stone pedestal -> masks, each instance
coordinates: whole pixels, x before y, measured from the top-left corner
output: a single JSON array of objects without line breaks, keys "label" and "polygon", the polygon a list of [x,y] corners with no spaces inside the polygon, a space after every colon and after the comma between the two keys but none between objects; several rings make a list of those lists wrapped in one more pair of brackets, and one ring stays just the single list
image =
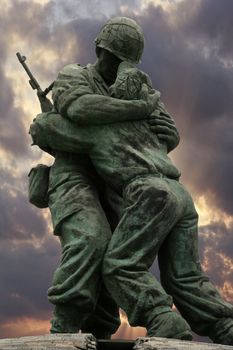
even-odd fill
[{"label": "stone pedestal", "polygon": [[22,337],[18,338],[2,339],[0,341],[0,350],[78,350],[76,349],[83,350],[96,350],[96,339],[90,334],[49,334],[51,335],[38,336]]},{"label": "stone pedestal", "polygon": [[216,344],[203,343],[199,342],[184,341],[172,339],[162,338],[157,338],[153,337],[155,338],[138,338],[134,347],[134,350],[229,350],[233,350],[233,346],[229,346]]},{"label": "stone pedestal", "polygon": [[56,334],[52,335],[36,336],[5,339],[0,339],[0,350],[233,350],[233,346],[203,343],[191,342],[162,338],[139,338],[135,341],[115,340],[110,341],[106,340],[97,340],[90,334]]}]

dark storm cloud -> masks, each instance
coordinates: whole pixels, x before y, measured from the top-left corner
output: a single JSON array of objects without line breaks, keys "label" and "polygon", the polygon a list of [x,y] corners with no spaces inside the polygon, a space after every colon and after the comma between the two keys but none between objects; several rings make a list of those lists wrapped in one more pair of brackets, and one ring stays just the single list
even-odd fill
[{"label": "dark storm cloud", "polygon": [[[216,204],[229,214],[233,214],[233,188],[230,174],[233,172],[233,140],[232,135],[233,125],[232,121],[233,101],[233,68],[223,61],[226,56],[222,55],[224,44],[227,51],[226,39],[227,37],[231,48],[231,29],[225,37],[224,32],[233,26],[232,16],[230,16],[232,4],[228,1],[221,2],[213,0],[214,10],[212,19],[212,1],[202,1],[200,6],[198,1],[193,1],[193,9],[187,0],[176,6],[176,10],[172,15],[172,22],[166,12],[160,7],[150,6],[146,12],[136,18],[141,24],[145,32],[146,42],[142,68],[148,72],[152,78],[155,87],[161,90],[163,99],[168,109],[174,116],[181,134],[181,145],[178,151],[184,181],[200,194],[216,193]],[[221,16],[220,24],[214,27],[215,19],[218,6]],[[218,38],[215,42],[215,49],[213,49],[213,31]],[[220,28],[224,17],[223,34]],[[198,30],[198,40],[194,39]]]},{"label": "dark storm cloud", "polygon": [[121,13],[121,7],[126,5],[133,9],[137,9],[140,4],[141,0],[111,0],[113,1],[105,0],[90,0],[84,4],[82,0],[68,0],[65,2],[62,0],[57,0],[56,3],[57,4],[56,9],[57,15],[65,20],[68,20],[80,18],[89,18],[94,20],[98,18],[102,18],[102,24],[104,23],[104,19]]},{"label": "dark storm cloud", "polygon": [[232,35],[233,27],[232,15],[233,11],[233,5],[232,1],[226,0],[222,0],[221,2],[217,0],[207,0],[205,1],[201,1],[197,9],[197,15],[192,17],[187,25],[194,40],[198,40],[207,41],[210,46],[212,46],[212,53],[220,57],[223,57],[227,59],[232,59],[233,49]]},{"label": "dark storm cloud", "polygon": [[11,174],[4,172],[2,175],[0,172],[0,181],[7,177],[7,185],[2,185],[0,189],[0,240],[10,240],[15,239],[19,240],[32,239],[33,237],[42,238],[46,234],[47,230],[46,224],[44,220],[41,215],[41,211],[31,205],[28,201],[27,193],[23,192],[18,188],[18,184],[22,181],[23,183],[27,183],[27,179],[26,176],[19,177],[15,178],[11,178]]},{"label": "dark storm cloud", "polygon": [[58,262],[58,255],[59,249],[53,238],[47,238],[42,243],[40,247],[36,248],[33,244],[29,242],[22,245],[16,244],[9,241],[5,242],[1,242],[0,251],[0,275],[1,281],[5,281],[0,286],[0,307],[1,311],[0,318],[0,329],[2,324],[6,323],[11,320],[21,317],[32,317],[42,319],[48,319],[51,308],[48,303],[46,295],[46,291],[51,284],[52,274]]},{"label": "dark storm cloud", "polygon": [[26,173],[20,176],[15,174],[10,170],[0,170],[0,278],[0,307],[1,311],[0,320],[0,330],[1,328],[1,323],[6,323],[13,319],[25,316],[46,319],[49,317],[49,312],[50,308],[46,296],[46,291],[51,281],[51,277],[57,263],[59,254],[58,241],[48,231],[47,225],[41,211],[31,205],[28,201],[26,189],[27,179]]}]

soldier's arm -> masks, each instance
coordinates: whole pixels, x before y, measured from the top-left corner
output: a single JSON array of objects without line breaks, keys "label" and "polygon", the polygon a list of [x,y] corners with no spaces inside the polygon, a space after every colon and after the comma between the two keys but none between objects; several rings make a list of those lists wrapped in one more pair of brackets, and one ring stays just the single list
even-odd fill
[{"label": "soldier's arm", "polygon": [[131,101],[120,100],[107,96],[99,95],[94,93],[86,70],[76,65],[69,65],[61,71],[54,85],[53,94],[54,105],[58,113],[76,123],[80,125],[93,125],[106,124],[125,121],[144,119],[151,114],[155,106],[157,100],[157,96],[150,95],[148,101],[143,100]]},{"label": "soldier's arm", "polygon": [[169,152],[176,148],[180,142],[180,138],[179,133],[176,127],[174,119],[170,115],[165,108],[164,104],[161,101],[158,105],[157,109],[152,113],[148,119],[148,123],[150,124],[150,129],[157,134],[158,138],[167,145],[167,151]]},{"label": "soldier's arm", "polygon": [[[180,138],[179,133],[176,127],[174,120],[166,109],[164,103],[159,99],[157,103],[156,108],[147,120],[150,125],[150,128],[152,132],[156,133],[157,136],[162,143],[166,144],[168,153],[174,149],[179,144]],[[146,77],[148,86],[150,91],[155,91],[152,86],[152,82],[149,76],[143,72]]]},{"label": "soldier's arm", "polygon": [[89,128],[76,125],[67,119],[62,117],[61,115],[54,112],[50,112],[46,113],[42,113],[37,115],[30,127],[30,131],[29,132],[33,141],[33,145],[39,146],[42,150],[51,149],[57,151],[63,151],[73,153],[85,153],[91,148],[92,144],[92,139]]},{"label": "soldier's arm", "polygon": [[72,103],[67,110],[67,116],[73,121],[81,125],[85,125],[90,124],[92,125],[107,124],[126,121],[144,119],[149,116],[152,110],[150,108],[144,100],[128,101],[122,100],[106,96],[96,95],[86,95],[81,97],[77,100]]}]

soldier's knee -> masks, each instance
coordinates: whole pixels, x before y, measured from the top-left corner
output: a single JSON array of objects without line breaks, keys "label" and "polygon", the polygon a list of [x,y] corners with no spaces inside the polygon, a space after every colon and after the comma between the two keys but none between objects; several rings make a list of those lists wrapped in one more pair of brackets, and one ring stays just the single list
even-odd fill
[{"label": "soldier's knee", "polygon": [[108,282],[117,275],[120,269],[119,260],[113,258],[107,254],[105,254],[102,265],[102,277],[104,280],[104,281]]},{"label": "soldier's knee", "polygon": [[102,244],[101,244],[97,242],[91,237],[85,237],[81,239],[74,239],[74,240],[67,243],[63,246],[62,253],[62,260],[69,260],[72,258],[73,261],[82,261],[82,259],[86,260],[86,259],[90,258],[95,260],[95,262],[100,261],[103,259],[104,254],[106,250],[107,245],[102,242]]},{"label": "soldier's knee", "polygon": [[102,276],[104,280],[113,274],[114,269],[110,259],[109,259],[105,256],[103,260],[102,267]]},{"label": "soldier's knee", "polygon": [[153,210],[154,214],[161,212],[165,207],[168,208],[173,208],[177,205],[176,200],[176,199],[172,193],[172,192],[165,188],[158,188],[152,184],[145,188],[141,194],[141,197],[147,205],[147,209],[150,213]]}]

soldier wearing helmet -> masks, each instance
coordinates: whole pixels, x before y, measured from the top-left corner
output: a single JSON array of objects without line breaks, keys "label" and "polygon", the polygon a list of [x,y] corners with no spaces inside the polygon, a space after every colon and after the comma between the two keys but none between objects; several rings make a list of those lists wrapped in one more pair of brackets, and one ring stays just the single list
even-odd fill
[{"label": "soldier wearing helmet", "polygon": [[123,61],[129,62],[137,65],[141,60],[144,46],[144,37],[141,28],[134,20],[124,17],[117,17],[108,21],[103,27],[95,40],[96,48],[96,52],[98,59],[96,63],[96,68],[104,78],[105,82],[110,85],[115,81],[118,67],[120,62]]},{"label": "soldier wearing helmet", "polygon": [[[168,337],[188,340],[192,338],[190,327],[180,315],[172,310],[172,295],[177,306],[194,330],[199,334],[208,335],[216,341],[232,345],[231,334],[228,329],[233,319],[226,317],[223,322],[221,315],[229,316],[233,310],[232,306],[224,301],[209,280],[202,273],[198,260],[198,256],[196,236],[197,228],[197,214],[190,196],[182,185],[177,180],[179,172],[169,160],[165,145],[149,132],[146,120],[90,126],[78,126],[75,130],[71,147],[67,144],[69,150],[73,152],[80,152],[80,147],[89,154],[97,172],[102,176],[107,184],[119,193],[123,192],[123,212],[119,224],[113,234],[103,259],[102,274],[106,286],[117,302],[126,312],[131,325],[147,327],[148,336]],[[142,85],[146,83],[151,90],[151,82],[148,76],[127,62],[122,62],[118,68],[117,79],[110,89],[115,98],[140,101],[141,89]],[[170,295],[166,294],[161,286],[148,271],[157,253],[159,256],[162,285]],[[65,131],[68,127],[66,120],[59,115],[41,116],[45,123],[40,124],[46,133],[47,119],[51,125],[56,125],[57,119]],[[163,104],[158,100],[160,110],[166,113]],[[54,134],[49,132],[48,141],[54,139]],[[52,143],[44,143],[43,147],[52,146]],[[210,327],[215,327],[215,332],[210,331]],[[203,301],[207,307],[202,310]],[[225,329],[220,328],[219,323],[224,325]],[[199,309],[198,317],[194,311]],[[79,123],[79,115],[75,121]]]},{"label": "soldier wearing helmet", "polygon": [[[87,159],[70,153],[69,157],[61,151],[88,153],[94,138],[99,136],[92,131],[102,124],[107,131],[115,121],[123,126],[124,122],[133,120],[138,129],[156,105],[153,96],[147,95],[145,99],[129,100],[120,100],[109,96],[110,92],[109,85],[116,80],[117,68],[123,59],[128,62],[139,62],[141,55],[137,50],[127,50],[125,43],[129,40],[128,25],[132,20],[118,18],[111,21],[107,32],[97,37],[97,62],[84,68],[72,65],[65,67],[59,74],[53,94],[55,109],[64,117],[57,119],[59,140],[52,129],[48,137],[57,152],[55,164],[51,172],[50,199],[50,207],[54,220],[55,233],[60,236],[63,249],[63,258],[55,274],[53,284],[48,293],[50,299],[56,306],[52,325],[54,331],[73,325],[73,330],[79,328],[90,331],[98,336],[98,331],[105,329],[111,333],[116,325],[113,315],[114,307],[110,313],[106,302],[111,299],[104,288],[100,292],[101,266],[103,261],[104,279],[110,293],[112,293],[117,303],[127,310],[131,324],[147,326],[149,336],[160,336],[184,339],[191,339],[190,328],[181,316],[177,316],[171,309],[172,299],[155,279],[146,271],[156,253],[152,248],[159,249],[159,259],[163,286],[167,292],[173,296],[176,304],[184,317],[195,331],[202,335],[208,335],[216,342],[232,345],[233,307],[223,300],[208,279],[202,273],[198,260],[196,233],[197,216],[191,198],[175,177],[171,179],[161,171],[156,182],[160,187],[147,186],[145,191],[138,191],[138,187],[133,187],[132,200],[124,209],[125,214],[135,210],[139,215],[130,222],[131,231],[127,231],[127,240],[118,241],[117,230],[112,238],[105,217],[99,205],[99,194],[96,190],[96,181],[89,175],[95,171],[86,163]],[[146,214],[149,218],[153,209],[158,216],[153,241],[152,236],[140,235],[153,223],[154,217],[144,225],[140,210],[142,203],[148,208]],[[113,206],[117,214],[123,209],[116,202],[118,186],[117,181],[113,189]],[[174,214],[185,197],[185,204],[179,214],[183,221],[175,222]],[[171,231],[168,237],[156,237],[163,229],[162,223],[167,224]],[[121,135],[125,141],[128,137],[132,146],[138,133],[131,136],[129,132]],[[56,118],[42,118],[48,127],[52,122],[56,127]],[[118,35],[118,29],[123,38],[117,49],[114,40]],[[86,138],[79,137],[79,131],[88,126]],[[122,160],[126,169],[130,171],[129,157]],[[135,241],[133,233],[136,227],[141,229],[140,234]],[[67,214],[67,210],[72,207],[73,211],[69,217],[62,217],[56,214]],[[77,129],[64,119],[68,118],[81,126]],[[148,248],[148,254],[143,256],[140,250],[141,246]],[[133,186],[130,182],[131,189],[124,188],[124,195],[128,197]],[[138,182],[142,190],[146,180],[139,177]],[[173,124],[165,114],[166,126]],[[121,142],[116,142],[115,150],[122,148]],[[120,175],[129,175],[122,166]],[[94,313],[93,317],[85,319],[92,309]],[[101,143],[105,143],[105,136],[102,132]],[[150,160],[155,161],[156,153]],[[157,119],[164,117],[162,112]],[[57,207],[63,202],[66,206]],[[148,130],[143,136],[147,138]],[[173,148],[167,143],[168,149]],[[127,150],[131,153],[132,147]]]},{"label": "soldier wearing helmet", "polygon": [[[145,120],[155,109],[158,95],[150,95],[144,91],[144,98],[124,100],[110,97],[110,85],[115,82],[120,63],[124,61],[135,64],[140,61],[144,43],[142,31],[135,21],[127,18],[117,17],[106,23],[96,40],[97,62],[93,65],[89,65],[83,68],[77,65],[66,66],[60,73],[55,83],[53,92],[54,108],[62,116],[39,117],[38,126],[43,119],[45,127],[36,132],[36,120],[31,130],[34,142],[44,147],[49,146],[57,150],[54,164],[50,172],[49,195],[49,204],[53,221],[55,234],[60,237],[63,257],[54,275],[53,284],[48,293],[49,299],[55,306],[54,316],[52,320],[52,332],[73,332],[79,329],[90,332],[99,337],[109,337],[119,325],[117,303],[127,311],[131,324],[135,326],[141,325],[147,328],[149,336],[158,336],[185,339],[191,339],[190,328],[184,319],[172,311],[172,296],[182,315],[190,324],[193,330],[202,335],[207,335],[216,342],[233,345],[233,307],[222,299],[218,292],[202,273],[198,260],[197,243],[197,215],[190,196],[176,179],[180,172],[166,161],[159,170],[159,176],[145,178],[139,176],[134,183],[129,181],[123,192],[124,198],[129,197],[129,203],[123,208],[117,200],[119,196],[117,178],[111,180],[111,170],[109,166],[104,169],[110,181],[105,181],[110,184],[116,180],[111,191],[107,191],[107,198],[119,220],[121,212],[123,214],[118,227],[111,238],[110,228],[100,204],[100,195],[95,170],[86,154],[93,145],[93,139],[98,138],[98,125],[109,133],[112,123],[134,121],[135,129],[134,135],[130,135],[130,128],[125,135],[124,123],[118,123],[123,130],[120,134],[120,141],[113,147],[113,151],[122,150],[122,141],[131,143],[127,150],[128,154],[134,150],[134,143],[139,149],[133,160],[145,152],[139,148],[145,141],[153,144],[153,138],[145,126]],[[166,111],[159,110],[156,118],[163,121],[159,127],[160,133],[164,125],[174,133],[155,135],[159,154],[159,140],[167,138],[166,146],[169,151],[177,144],[178,138],[174,125]],[[138,158],[141,165],[131,170],[129,162],[132,158],[123,156],[119,177],[130,176],[130,171],[141,171],[146,164],[143,156]],[[147,271],[158,251],[163,288]],[[76,130],[73,123],[66,122],[65,117],[80,125]],[[87,137],[78,136],[83,126]],[[156,152],[150,158],[151,163],[156,162]],[[165,230],[171,230],[168,236],[160,235]],[[104,146],[105,134],[101,132],[101,141]],[[144,134],[140,134],[140,122],[144,127]],[[126,221],[129,229],[124,237],[125,225]],[[175,212],[182,220],[176,222]],[[110,160],[115,164],[116,153]],[[141,205],[146,209],[142,217]],[[103,153],[97,161],[103,162]],[[114,225],[110,218],[109,222],[113,230]],[[172,134],[173,144],[168,143]],[[103,278],[108,290],[101,282]],[[148,227],[155,230],[147,232]],[[162,172],[169,169],[170,173]],[[143,222],[146,216],[146,226]],[[111,297],[111,292],[117,305]],[[51,143],[45,144],[48,139]]]},{"label": "soldier wearing helmet", "polygon": [[129,18],[123,17],[115,17],[117,18],[110,19],[103,27],[96,39],[95,38],[97,56],[98,56],[99,48],[101,48],[109,51],[121,60],[135,64],[140,63],[144,47],[144,36],[142,31],[139,25],[133,20]]},{"label": "soldier wearing helmet", "polygon": [[[118,307],[102,283],[101,266],[104,254],[118,219],[117,215],[120,211],[121,197],[114,191],[110,189],[104,189],[85,150],[89,143],[78,148],[86,154],[75,154],[67,147],[73,140],[73,128],[60,128],[61,133],[51,140],[53,149],[58,150],[60,145],[62,149],[55,151],[55,161],[50,170],[48,198],[54,230],[54,234],[59,237],[62,248],[62,258],[59,265],[54,274],[52,284],[48,291],[49,301],[55,306],[51,324],[51,333],[72,333],[81,329],[100,338],[108,338],[116,331],[120,324]],[[134,20],[123,18],[117,18],[108,22],[107,31],[112,27],[114,31],[108,37],[100,35],[96,40],[97,62],[83,67],[77,64],[71,64],[64,67],[59,73],[54,85],[53,94],[54,110],[64,118],[75,119],[79,116],[80,122],[86,125],[101,124],[146,118],[155,109],[156,97],[147,93],[147,99],[135,101],[124,101],[110,97],[109,87],[115,80],[118,67],[122,59],[127,59],[136,63],[140,60],[143,46],[143,36],[141,30]],[[175,147],[179,140],[178,132],[172,127],[165,127],[161,124],[162,131],[167,138],[170,148]],[[135,38],[133,46],[128,52],[125,45],[129,38]],[[120,32],[122,43],[118,51],[114,42]],[[36,122],[32,125],[31,134],[35,136]],[[59,128],[60,123],[58,118],[55,127]],[[108,201],[102,199],[105,192]],[[110,201],[113,205],[114,209],[109,205]],[[38,137],[43,136],[39,131]]]}]

